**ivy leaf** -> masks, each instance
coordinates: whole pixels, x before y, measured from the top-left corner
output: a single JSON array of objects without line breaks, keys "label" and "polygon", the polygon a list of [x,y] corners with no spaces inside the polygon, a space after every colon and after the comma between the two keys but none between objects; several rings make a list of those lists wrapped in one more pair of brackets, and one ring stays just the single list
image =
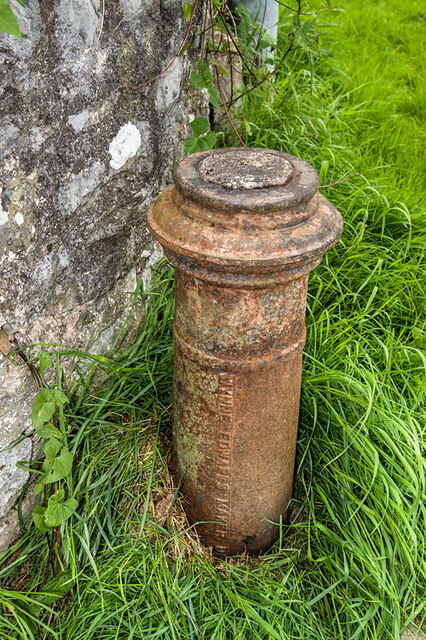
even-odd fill
[{"label": "ivy leaf", "polygon": [[53,398],[53,392],[48,389],[44,388],[39,391],[34,400],[31,415],[32,421],[35,427],[40,427],[44,423],[49,421],[53,416],[55,409],[55,401]]},{"label": "ivy leaf", "polygon": [[212,89],[214,80],[213,75],[209,67],[208,63],[199,61],[197,64],[197,68],[191,72],[191,82],[195,88],[200,89]]},{"label": "ivy leaf", "polygon": [[56,388],[53,392],[53,397],[55,401],[56,405],[63,407],[63,405],[69,402],[69,400],[65,393],[57,389]]},{"label": "ivy leaf", "polygon": [[68,498],[64,503],[64,505],[66,508],[66,509],[74,511],[76,510],[78,506],[78,502],[76,499],[72,498]]},{"label": "ivy leaf", "polygon": [[16,17],[6,0],[0,0],[0,32],[1,32],[16,36],[21,39],[23,39],[20,30],[18,22]]},{"label": "ivy leaf", "polygon": [[193,8],[192,4],[190,2],[186,2],[183,6],[183,9],[186,23],[187,21],[188,23],[190,19],[192,14]]},{"label": "ivy leaf", "polygon": [[192,130],[193,136],[198,137],[206,133],[210,129],[210,125],[208,119],[204,117],[200,116],[191,121],[190,125]]},{"label": "ivy leaf", "polygon": [[42,491],[44,487],[42,484],[37,483],[34,487],[33,493],[35,497],[36,496],[39,495]]},{"label": "ivy leaf", "polygon": [[261,39],[260,39],[258,47],[260,50],[270,47],[275,46],[276,42],[274,37],[270,32],[270,31],[265,28],[265,29],[262,33]]},{"label": "ivy leaf", "polygon": [[198,73],[197,74],[197,70],[193,70],[191,73],[191,83],[195,88],[200,89],[207,88],[207,86],[202,76]]},{"label": "ivy leaf", "polygon": [[[64,499],[65,495],[65,490],[63,489],[59,489],[51,496],[50,497],[48,502],[53,504],[54,503],[58,503]],[[46,515],[48,515],[47,513],[46,511]]]},{"label": "ivy leaf", "polygon": [[47,423],[37,430],[38,435],[46,439],[53,437],[57,438],[62,439],[63,435],[53,424],[49,423]]},{"label": "ivy leaf", "polygon": [[75,579],[72,574],[72,570],[68,569],[60,572],[43,586],[43,595],[37,597],[37,601],[44,605],[50,605],[62,598],[70,592],[75,583]]},{"label": "ivy leaf", "polygon": [[[208,63],[206,62],[198,62],[197,67],[191,74],[191,82],[194,87],[198,89],[207,89],[210,98],[210,102],[213,107],[220,107],[220,101],[218,91],[214,87],[214,78]],[[216,61],[212,59],[212,63],[217,65]],[[226,69],[223,69],[223,73],[227,74]]]},{"label": "ivy leaf", "polygon": [[207,135],[203,136],[200,140],[204,147],[204,149],[210,149],[214,147],[216,143],[217,137],[217,133],[213,131],[208,131]]},{"label": "ivy leaf", "polygon": [[46,473],[37,481],[41,484],[48,484],[66,478],[72,469],[73,461],[73,456],[65,446],[61,451],[60,455],[52,459],[45,459],[43,463],[43,469]]},{"label": "ivy leaf", "polygon": [[26,0],[17,0],[19,3],[20,4],[25,7],[26,6],[25,1]]},{"label": "ivy leaf", "polygon": [[40,506],[36,506],[33,510],[32,515],[34,523],[39,530],[44,531],[48,531],[49,529],[50,528],[46,526],[46,520],[45,516],[46,508]]},{"label": "ivy leaf", "polygon": [[185,153],[190,154],[188,155],[195,153],[201,149],[198,146],[198,138],[195,138],[191,136],[187,137],[184,141],[184,149]]},{"label": "ivy leaf", "polygon": [[215,146],[217,138],[217,132],[210,131],[205,135],[200,137],[196,137],[192,136],[185,139],[184,142],[184,149],[186,153],[191,154],[201,151],[213,148]]},{"label": "ivy leaf", "polygon": [[41,426],[42,424],[51,420],[57,405],[62,407],[64,404],[69,402],[68,397],[61,391],[57,389],[51,390],[43,387],[36,396],[34,400],[31,415],[33,423],[36,428]]},{"label": "ivy leaf", "polygon": [[45,524],[51,527],[57,527],[71,516],[79,504],[74,498],[70,498],[64,502],[62,502],[64,491],[62,490],[49,498],[47,507],[45,513],[46,518]]},{"label": "ivy leaf", "polygon": [[293,25],[295,37],[295,43],[308,52],[318,56],[319,55],[318,38],[318,32],[315,19],[312,19],[301,22],[299,15],[293,15]]},{"label": "ivy leaf", "polygon": [[210,89],[209,92],[210,102],[213,107],[217,107],[221,106],[221,103],[218,91],[215,89]]},{"label": "ivy leaf", "polygon": [[61,450],[62,446],[60,442],[60,441],[55,438],[51,438],[53,439],[48,440],[45,445],[44,448],[44,452],[47,460],[49,460],[54,459],[59,451]]},{"label": "ivy leaf", "polygon": [[210,130],[210,125],[207,118],[201,116],[196,118],[190,123],[192,130],[192,136],[186,138],[184,142],[184,149],[186,153],[190,154],[209,149],[215,146],[217,138],[217,133]]},{"label": "ivy leaf", "polygon": [[37,357],[39,362],[40,371],[43,376],[44,374],[45,369],[52,367],[52,363],[51,356],[46,352],[41,349],[40,350]]}]

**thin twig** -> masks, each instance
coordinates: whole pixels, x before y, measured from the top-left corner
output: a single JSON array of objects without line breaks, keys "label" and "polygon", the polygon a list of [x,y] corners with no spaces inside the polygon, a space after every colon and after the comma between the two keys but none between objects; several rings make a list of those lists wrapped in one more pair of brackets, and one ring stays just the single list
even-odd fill
[{"label": "thin twig", "polygon": [[55,612],[51,611],[47,622],[47,628],[43,636],[43,640],[46,640],[48,632],[50,635],[50,626],[52,618]]},{"label": "thin twig", "polygon": [[[227,108],[226,103],[222,90],[219,78],[219,73],[216,65],[214,65],[214,70],[216,78],[216,82],[221,100],[226,115],[230,124],[242,146],[244,147],[246,146],[239,134],[235,126]],[[212,31],[212,35],[213,57],[215,54],[215,44],[214,25],[212,4],[212,0],[209,0],[209,5],[208,3]]]},{"label": "thin twig", "polygon": [[99,43],[102,33],[104,25],[105,13],[105,0],[102,0],[102,9],[101,22],[98,36],[97,41]]},{"label": "thin twig", "polygon": [[205,41],[206,34],[207,30],[207,12],[205,11],[202,13],[204,14],[203,19],[203,25],[200,34],[201,38],[200,42],[200,46],[201,56],[203,56],[206,50]]},{"label": "thin twig", "polygon": [[159,78],[165,74],[171,67],[177,59],[182,51],[185,45],[189,35],[192,24],[199,1],[200,0],[195,0],[194,6],[191,15],[185,35],[184,39],[179,49],[167,67],[160,73],[154,77],[150,78],[144,82],[138,85],[134,86],[126,86],[120,88],[123,90],[138,90],[143,87]]},{"label": "thin twig", "polygon": [[329,184],[323,185],[319,185],[321,186],[317,187],[321,189],[331,187],[344,182],[348,180],[353,177],[358,177],[362,175],[363,174],[357,173],[352,173],[343,179],[339,180],[336,181]]},{"label": "thin twig", "polygon": [[291,7],[280,0],[275,0],[277,3],[291,11],[297,13],[298,10]]},{"label": "thin twig", "polygon": [[221,11],[218,11],[219,15],[221,18],[226,30],[228,35],[236,49],[237,52],[242,62],[242,63],[247,70],[254,78],[256,77],[254,73],[250,68],[244,59],[244,58],[228,26],[225,21],[225,18]]},{"label": "thin twig", "polygon": [[227,14],[232,23],[234,29],[234,33],[236,34],[238,33],[238,29],[236,21],[232,11],[228,9]]},{"label": "thin twig", "polygon": [[[232,106],[235,102],[245,95],[249,93],[258,87],[262,84],[268,79],[272,77],[282,66],[286,58],[293,49],[301,48],[298,46],[294,47],[294,36],[288,48],[282,57],[280,62],[270,73],[265,75],[260,81],[245,91],[232,101],[228,103],[228,107]],[[298,8],[296,12],[297,16],[302,14],[302,0],[297,0],[298,4]]]},{"label": "thin twig", "polygon": [[22,350],[27,347],[21,347],[15,338],[12,344],[15,348],[9,355],[15,355],[19,356],[28,368],[34,380],[39,391],[46,386],[40,372],[38,368],[31,363],[28,359],[26,353]]},{"label": "thin twig", "polygon": [[273,71],[267,74],[258,82],[254,85],[250,87],[242,93],[238,95],[235,99],[228,103],[228,107],[232,106],[236,102],[241,98],[260,86],[268,79],[272,77],[274,73],[280,69],[289,53],[293,50],[300,47],[294,47],[294,41],[292,41],[283,56],[280,62],[273,70]]},{"label": "thin twig", "polygon": [[262,33],[264,26],[265,19],[266,15],[267,5],[268,0],[264,0],[264,10],[262,20],[260,27],[259,34],[257,42],[255,49],[255,51],[257,51],[262,37]]}]

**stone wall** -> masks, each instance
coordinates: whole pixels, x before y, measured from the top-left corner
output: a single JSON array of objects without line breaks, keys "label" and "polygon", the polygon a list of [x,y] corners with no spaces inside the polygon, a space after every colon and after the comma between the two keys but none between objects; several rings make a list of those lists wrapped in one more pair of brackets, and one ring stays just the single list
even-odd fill
[{"label": "stone wall", "polygon": [[[149,203],[171,179],[172,166],[182,154],[182,140],[188,121],[189,109],[185,91],[190,70],[189,57],[179,58],[164,76],[138,91],[122,90],[123,86],[138,84],[160,72],[169,63],[182,42],[186,29],[181,0],[28,0],[26,9],[11,0],[25,40],[21,41],[0,33],[0,275],[0,344],[16,339],[21,346],[41,342],[64,344],[98,353],[110,349],[131,306],[131,295],[140,277],[148,284],[152,267],[162,255],[147,233],[144,216]],[[30,410],[36,387],[25,368],[13,366],[0,354],[0,548],[6,547],[17,530],[16,501],[29,474],[15,467],[18,460],[30,460],[34,443],[27,437],[13,448],[4,450],[30,429]],[[137,313],[128,328],[134,334],[140,320]]]}]

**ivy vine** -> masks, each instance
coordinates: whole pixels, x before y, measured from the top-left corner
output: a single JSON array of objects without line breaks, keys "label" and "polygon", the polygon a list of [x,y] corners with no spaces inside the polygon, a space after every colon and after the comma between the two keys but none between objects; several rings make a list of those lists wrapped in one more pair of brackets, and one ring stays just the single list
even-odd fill
[{"label": "ivy vine", "polygon": [[[300,49],[306,53],[309,69],[313,70],[315,57],[320,55],[317,21],[319,13],[336,9],[330,0],[326,0],[317,10],[312,8],[309,0],[288,0],[287,4],[279,0],[271,0],[283,6],[293,16],[288,29],[282,35],[288,46],[278,55],[277,43],[265,25],[266,5],[260,21],[254,20],[247,7],[241,2],[231,10],[229,0],[205,0],[204,23],[200,31],[201,39],[201,56],[190,76],[190,82],[196,117],[191,123],[191,134],[185,139],[184,148],[187,153],[194,153],[223,144],[227,128],[243,147],[243,133],[239,130],[237,102],[268,81],[273,81],[274,75],[285,63],[291,52]],[[122,87],[122,89],[136,91],[164,75],[185,52],[189,45],[188,40],[196,12],[204,0],[194,0],[183,4],[183,11],[187,26],[183,41],[169,64],[157,75],[133,86]],[[235,69],[234,56],[238,57],[241,63],[240,82],[240,86],[235,86],[231,77],[232,97],[227,97],[223,88],[224,79]],[[219,129],[215,124],[223,116],[228,122],[228,128],[223,121]],[[217,60],[224,56],[227,62],[221,65]]]}]

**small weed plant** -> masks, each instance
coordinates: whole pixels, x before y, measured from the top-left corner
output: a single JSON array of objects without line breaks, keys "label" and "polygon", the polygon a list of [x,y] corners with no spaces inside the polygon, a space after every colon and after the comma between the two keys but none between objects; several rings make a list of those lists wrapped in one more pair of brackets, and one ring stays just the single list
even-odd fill
[{"label": "small weed plant", "polygon": [[[244,136],[241,129],[240,113],[241,99],[266,83],[273,85],[276,73],[282,68],[291,52],[298,50],[306,52],[306,64],[313,73],[314,59],[320,55],[318,23],[319,15],[325,11],[332,11],[336,9],[329,1],[326,5],[302,0],[286,6],[292,18],[280,35],[286,40],[285,47],[278,49],[275,39],[264,24],[265,13],[259,17],[259,21],[254,20],[248,8],[241,2],[231,11],[228,0],[207,0],[207,10],[202,33],[202,58],[191,73],[192,99],[198,116],[191,122],[192,135],[186,138],[184,146],[187,153],[193,153],[236,141],[245,147]],[[198,1],[184,4],[186,20],[191,20],[198,6]],[[181,47],[178,56],[185,50]],[[229,89],[224,89],[225,83]]]}]

